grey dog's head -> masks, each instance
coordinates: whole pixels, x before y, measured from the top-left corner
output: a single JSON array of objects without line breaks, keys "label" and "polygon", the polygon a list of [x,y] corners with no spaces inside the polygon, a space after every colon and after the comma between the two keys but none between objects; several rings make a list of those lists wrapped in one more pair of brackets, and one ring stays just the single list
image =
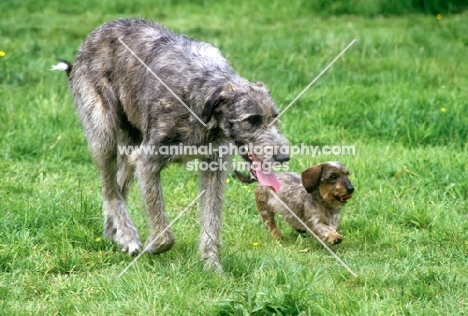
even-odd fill
[{"label": "grey dog's head", "polygon": [[279,131],[277,117],[279,113],[271,96],[266,86],[260,82],[252,82],[242,81],[237,84],[228,84],[217,89],[212,95],[205,105],[202,115],[202,119],[207,123],[214,115],[225,135],[229,138],[240,148],[244,146],[244,150],[240,149],[239,151],[242,157],[250,164],[256,163],[264,166],[259,170],[251,169],[253,175],[257,177],[259,172],[263,171],[268,173],[272,170],[266,170],[265,164],[270,165],[275,162],[282,163],[289,161],[288,149],[289,144],[287,140]]}]

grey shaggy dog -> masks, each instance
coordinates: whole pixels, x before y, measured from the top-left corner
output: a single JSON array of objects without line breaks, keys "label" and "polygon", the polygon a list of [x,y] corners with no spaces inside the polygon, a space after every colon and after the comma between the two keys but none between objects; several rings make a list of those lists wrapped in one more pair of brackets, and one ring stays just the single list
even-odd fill
[{"label": "grey shaggy dog", "polygon": [[[121,19],[109,22],[92,31],[80,49],[73,65],[64,60],[53,69],[67,71],[76,109],[85,131],[90,151],[101,175],[104,206],[105,236],[113,240],[130,254],[140,251],[141,244],[137,230],[129,216],[126,207],[127,195],[135,173],[138,177],[145,202],[150,232],[147,242],[148,252],[157,254],[170,250],[176,239],[168,224],[168,218],[165,211],[160,175],[161,171],[172,162],[181,162],[188,158],[177,154],[153,155],[142,152],[137,156],[135,164],[130,163],[127,155],[118,154],[118,146],[151,146],[156,149],[164,145],[206,146],[211,143],[214,148],[232,143],[238,146],[288,146],[288,142],[279,131],[276,123],[269,125],[279,114],[266,86],[259,82],[250,82],[236,74],[217,48],[207,43],[194,40],[186,36],[174,34],[158,24],[139,19]],[[219,256],[221,217],[226,178],[226,169],[201,171],[200,190],[206,190],[200,201],[201,221],[200,252],[206,268],[222,272]],[[255,154],[249,152],[242,156],[248,162],[286,162],[290,157],[286,154]],[[219,162],[219,154],[215,150],[207,156],[197,157],[207,162]],[[165,86],[125,47],[124,42],[167,86]],[[178,100],[167,88],[172,89]],[[198,121],[197,115],[207,126]]]}]

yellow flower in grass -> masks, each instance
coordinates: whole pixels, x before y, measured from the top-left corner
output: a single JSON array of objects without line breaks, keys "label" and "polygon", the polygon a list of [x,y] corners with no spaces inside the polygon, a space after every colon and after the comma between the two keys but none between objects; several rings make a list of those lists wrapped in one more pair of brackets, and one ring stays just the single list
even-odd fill
[{"label": "yellow flower in grass", "polygon": [[444,113],[448,110],[444,107],[443,107],[439,110],[443,113]]},{"label": "yellow flower in grass", "polygon": [[259,245],[259,242],[252,242],[252,245],[256,247],[257,246]]},{"label": "yellow flower in grass", "polygon": [[442,15],[441,14],[437,14],[436,19],[440,21],[442,19]]},{"label": "yellow flower in grass", "polygon": [[230,183],[230,178],[227,178],[226,181],[226,183]]},{"label": "yellow flower in grass", "polygon": [[100,242],[101,240],[100,236],[99,238],[98,236],[95,240],[96,242]]},{"label": "yellow flower in grass", "polygon": [[6,54],[4,51],[0,51],[0,57],[4,57]]}]

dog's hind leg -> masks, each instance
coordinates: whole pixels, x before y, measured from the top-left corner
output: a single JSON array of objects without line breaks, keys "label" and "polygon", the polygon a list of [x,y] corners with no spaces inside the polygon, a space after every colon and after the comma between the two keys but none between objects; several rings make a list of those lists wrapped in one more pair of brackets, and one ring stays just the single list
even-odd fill
[{"label": "dog's hind leg", "polygon": [[[141,142],[141,134],[128,123],[129,128],[119,130],[118,140],[119,146],[122,151],[119,150],[118,157],[118,163],[117,180],[119,188],[120,193],[125,201],[127,200],[129,190],[132,183],[134,179],[135,169],[136,162],[139,156],[138,147]],[[133,150],[131,153],[131,148]]]},{"label": "dog's hind leg", "polygon": [[102,190],[104,214],[104,223],[105,229],[104,236],[113,240],[122,247],[123,251],[132,254],[139,251],[140,245],[138,233],[127,211],[124,198],[117,182],[117,133],[119,122],[118,107],[116,103],[111,102],[110,98],[103,95],[103,89],[99,93],[93,84],[84,79],[76,82],[72,81],[72,85],[76,107],[85,131],[90,151],[94,161],[100,173],[102,184]]},{"label": "dog's hind leg", "polygon": [[256,206],[260,216],[265,226],[268,230],[273,238],[278,239],[284,237],[277,227],[275,219],[275,214],[268,205],[268,199],[269,199],[267,190],[270,189],[266,187],[260,186],[256,188],[255,194]]},{"label": "dog's hind leg", "polygon": [[122,155],[119,155],[118,160],[117,183],[118,183],[119,191],[122,197],[126,202],[129,190],[134,178],[135,166],[129,160],[134,158]]}]

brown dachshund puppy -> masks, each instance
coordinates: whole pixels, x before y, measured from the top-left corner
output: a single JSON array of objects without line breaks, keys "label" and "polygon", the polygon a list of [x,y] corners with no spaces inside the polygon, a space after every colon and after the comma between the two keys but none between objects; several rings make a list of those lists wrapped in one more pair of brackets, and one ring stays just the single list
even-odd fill
[{"label": "brown dachshund puppy", "polygon": [[[303,233],[307,229],[290,213],[293,212],[318,236],[324,241],[331,244],[339,244],[343,238],[337,231],[339,224],[341,208],[353,195],[354,189],[348,177],[349,172],[340,162],[323,162],[307,169],[300,175],[290,172],[278,173],[277,177],[281,183],[281,188],[276,194],[283,203],[278,200],[270,187],[259,185],[255,191],[257,209],[266,227],[274,238],[283,238],[282,234],[277,228],[274,216],[278,213],[297,231]],[[235,171],[237,178],[246,183],[253,183],[255,179],[244,175],[239,172]],[[289,211],[283,204],[287,204]]]}]

